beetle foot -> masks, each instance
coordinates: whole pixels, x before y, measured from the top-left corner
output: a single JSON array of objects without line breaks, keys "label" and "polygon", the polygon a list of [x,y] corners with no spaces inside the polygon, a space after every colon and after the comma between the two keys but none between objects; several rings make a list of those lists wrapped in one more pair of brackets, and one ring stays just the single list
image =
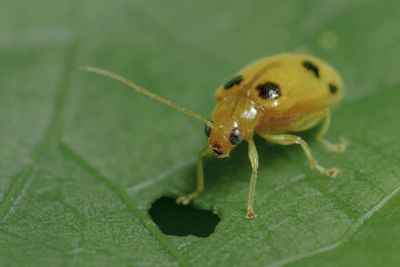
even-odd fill
[{"label": "beetle foot", "polygon": [[256,215],[254,211],[250,206],[247,210],[246,218],[249,219],[253,219],[257,216]]},{"label": "beetle foot", "polygon": [[343,137],[341,137],[339,143],[333,143],[325,139],[322,139],[321,142],[329,152],[341,153],[345,151],[346,151],[347,148],[349,144],[349,141]]},{"label": "beetle foot", "polygon": [[193,192],[193,193],[186,195],[181,196],[176,199],[176,203],[178,204],[185,205],[189,204],[191,201],[199,195],[199,192]]}]

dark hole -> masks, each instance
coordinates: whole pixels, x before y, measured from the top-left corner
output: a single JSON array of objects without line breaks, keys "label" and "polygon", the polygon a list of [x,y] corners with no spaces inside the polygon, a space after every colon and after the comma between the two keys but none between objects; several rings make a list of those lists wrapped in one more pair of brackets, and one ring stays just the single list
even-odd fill
[{"label": "dark hole", "polygon": [[213,233],[217,224],[220,222],[220,218],[209,210],[202,210],[189,205],[180,205],[176,204],[175,199],[167,197],[162,197],[154,202],[151,207],[149,213],[152,219],[159,227],[162,232],[168,235],[183,236],[193,235],[200,237],[207,237]]}]

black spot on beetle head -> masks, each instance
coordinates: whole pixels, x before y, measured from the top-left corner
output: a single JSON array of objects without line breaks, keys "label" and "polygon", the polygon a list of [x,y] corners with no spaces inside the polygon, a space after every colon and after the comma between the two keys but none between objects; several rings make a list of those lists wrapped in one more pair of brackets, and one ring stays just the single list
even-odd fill
[{"label": "black spot on beetle head", "polygon": [[268,100],[279,98],[281,95],[280,88],[278,84],[271,82],[268,82],[261,84],[256,87],[259,93],[259,97],[263,98],[264,99],[270,99]]},{"label": "black spot on beetle head", "polygon": [[329,90],[331,94],[335,94],[338,90],[338,87],[335,85],[331,83],[329,83],[328,86]]},{"label": "black spot on beetle head", "polygon": [[313,63],[310,61],[306,60],[302,63],[304,67],[308,70],[312,71],[316,78],[319,78],[320,77],[319,68]]},{"label": "black spot on beetle head", "polygon": [[232,78],[224,85],[224,89],[230,89],[235,85],[237,85],[241,83],[243,79],[244,78],[240,75],[238,75]]}]

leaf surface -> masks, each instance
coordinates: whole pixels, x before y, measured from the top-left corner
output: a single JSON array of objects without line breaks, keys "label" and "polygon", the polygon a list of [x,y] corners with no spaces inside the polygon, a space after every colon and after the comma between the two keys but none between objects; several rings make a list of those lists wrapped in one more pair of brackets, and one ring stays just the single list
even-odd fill
[{"label": "leaf surface", "polygon": [[[395,55],[400,55],[400,37],[397,1],[290,1],[249,1],[238,3],[226,1],[177,2],[173,4],[162,1],[90,1],[55,1],[6,1],[0,11],[0,198],[0,262],[6,266],[251,266],[395,266],[400,259],[398,252],[400,234],[398,205],[400,200],[399,133],[400,62]],[[260,165],[255,207],[258,217],[251,222],[244,219],[250,170],[245,144],[238,147],[229,160],[209,160],[205,162],[206,191],[194,204],[198,207],[213,210],[222,218],[214,233],[207,238],[166,236],[147,216],[151,203],[162,196],[176,196],[191,191],[194,185],[196,153],[205,143],[203,125],[131,91],[111,80],[78,71],[78,65],[93,65],[112,70],[163,96],[209,117],[214,106],[213,91],[245,64],[260,57],[285,51],[302,51],[321,57],[335,66],[344,77],[347,96],[333,114],[333,124],[328,136],[332,141],[344,136],[352,143],[345,154],[328,154],[313,138],[313,132],[305,136],[322,165],[339,167],[342,173],[335,179],[328,179],[309,169],[300,148],[272,146],[257,137]]]}]

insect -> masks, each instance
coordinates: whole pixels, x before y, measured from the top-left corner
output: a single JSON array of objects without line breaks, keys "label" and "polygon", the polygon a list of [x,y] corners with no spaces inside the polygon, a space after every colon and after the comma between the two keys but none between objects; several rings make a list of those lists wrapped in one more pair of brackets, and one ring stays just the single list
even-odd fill
[{"label": "insect", "polygon": [[244,140],[248,142],[248,154],[252,170],[248,195],[246,218],[253,219],[256,215],[253,208],[255,193],[258,165],[258,154],[253,140],[254,134],[258,134],[268,142],[283,145],[299,144],[305,154],[311,168],[316,170],[326,176],[335,177],[339,170],[335,168],[326,168],[319,164],[314,157],[308,144],[300,137],[295,134],[315,127],[323,121],[316,138],[330,151],[341,152],[345,150],[348,143],[344,138],[337,144],[332,143],[324,138],[330,125],[331,119],[331,110],[343,97],[343,85],[341,77],[330,65],[315,57],[303,54],[279,54],[279,55],[263,58],[246,66],[227,82],[219,87],[216,92],[216,98],[217,104],[210,120],[175,103],[165,99],[143,88],[131,81],[119,75],[103,69],[87,66],[81,66],[82,71],[93,72],[120,81],[140,93],[180,111],[205,123],[205,133],[208,139],[208,144],[198,154],[196,187],[194,192],[177,198],[177,204],[188,204],[204,190],[203,158],[214,154],[217,158],[226,158],[235,147]]}]

